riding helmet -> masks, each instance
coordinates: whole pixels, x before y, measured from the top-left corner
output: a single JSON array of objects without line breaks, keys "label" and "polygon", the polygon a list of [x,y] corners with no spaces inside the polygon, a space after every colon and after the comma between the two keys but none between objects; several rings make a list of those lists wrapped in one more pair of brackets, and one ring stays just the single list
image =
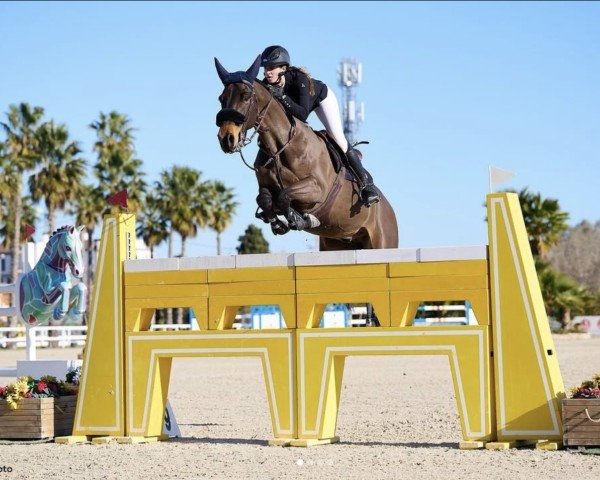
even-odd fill
[{"label": "riding helmet", "polygon": [[290,57],[288,51],[283,47],[278,45],[274,45],[266,48],[261,55],[261,67],[273,67],[285,65],[290,66]]}]

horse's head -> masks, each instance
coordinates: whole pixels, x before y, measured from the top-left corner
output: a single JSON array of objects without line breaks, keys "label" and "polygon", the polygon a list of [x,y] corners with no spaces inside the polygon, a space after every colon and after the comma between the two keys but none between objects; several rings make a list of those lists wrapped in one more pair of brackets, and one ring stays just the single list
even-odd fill
[{"label": "horse's head", "polygon": [[216,123],[219,128],[218,137],[222,150],[226,153],[233,153],[240,150],[244,145],[247,129],[253,127],[258,115],[258,109],[254,81],[258,74],[260,66],[260,54],[248,70],[229,73],[215,57],[215,64],[219,77],[224,85],[224,89],[219,98],[222,107],[216,118]]},{"label": "horse's head", "polygon": [[82,243],[80,237],[80,233],[84,227],[82,226],[76,228],[72,226],[68,226],[57,245],[57,250],[58,254],[69,266],[73,275],[79,279],[83,278],[83,274],[85,269],[84,264],[82,250]]}]

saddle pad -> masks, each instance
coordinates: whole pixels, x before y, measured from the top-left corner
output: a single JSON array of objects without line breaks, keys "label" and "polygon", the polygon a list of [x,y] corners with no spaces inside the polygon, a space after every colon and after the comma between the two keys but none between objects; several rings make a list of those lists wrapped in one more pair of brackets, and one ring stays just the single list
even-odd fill
[{"label": "saddle pad", "polygon": [[[343,167],[345,171],[344,176],[345,179],[357,184],[357,180],[353,173],[347,168],[345,154],[326,130],[313,130],[319,137],[323,139],[327,147],[335,172],[338,174]],[[369,182],[373,182],[371,174],[365,169]],[[359,153],[360,158],[362,159],[362,153],[356,149]]]},{"label": "saddle pad", "polygon": [[320,131],[314,130],[315,134],[321,138],[325,143],[327,147],[335,172],[338,174],[344,164],[343,160],[344,154],[340,148],[337,144],[329,135],[325,130]]}]

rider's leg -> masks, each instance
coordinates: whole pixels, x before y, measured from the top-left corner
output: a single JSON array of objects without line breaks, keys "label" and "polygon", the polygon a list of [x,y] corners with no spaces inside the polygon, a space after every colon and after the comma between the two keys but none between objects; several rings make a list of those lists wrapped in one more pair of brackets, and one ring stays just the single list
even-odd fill
[{"label": "rider's leg", "polygon": [[336,97],[333,91],[329,87],[327,95],[315,110],[315,112],[329,134],[331,134],[340,147],[345,153],[348,149],[348,143],[343,130],[343,126],[341,120],[339,105]]},{"label": "rider's leg", "polygon": [[347,162],[349,166],[354,173],[359,183],[361,199],[364,205],[368,206],[379,201],[379,195],[369,176],[363,167],[361,160],[356,151],[347,141],[344,134],[341,119],[338,101],[333,91],[329,87],[327,95],[321,102],[315,111],[319,119],[327,130],[346,154]]}]

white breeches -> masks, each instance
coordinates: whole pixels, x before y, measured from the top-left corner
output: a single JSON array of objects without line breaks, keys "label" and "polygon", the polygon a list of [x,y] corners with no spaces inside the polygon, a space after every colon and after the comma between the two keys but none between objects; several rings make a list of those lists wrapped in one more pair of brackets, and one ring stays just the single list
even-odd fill
[{"label": "white breeches", "polygon": [[339,106],[337,99],[332,89],[328,87],[328,91],[327,96],[323,99],[318,107],[314,110],[318,117],[329,134],[333,136],[335,140],[345,153],[348,149],[348,142],[344,135]]}]

